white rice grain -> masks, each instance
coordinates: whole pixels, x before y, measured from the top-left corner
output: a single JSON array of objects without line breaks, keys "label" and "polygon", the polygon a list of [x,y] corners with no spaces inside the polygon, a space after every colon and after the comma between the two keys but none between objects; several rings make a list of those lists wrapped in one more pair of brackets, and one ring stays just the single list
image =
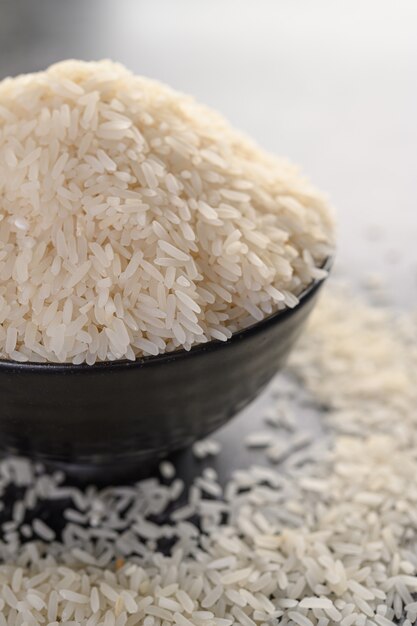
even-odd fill
[{"label": "white rice grain", "polygon": [[[221,117],[160,83],[134,75],[117,63],[105,62],[63,61],[41,72],[0,81],[0,114],[2,122],[0,172],[2,184],[2,216],[10,228],[1,228],[0,280],[4,334],[0,333],[0,357],[12,360],[68,362],[77,364],[153,355],[212,340],[227,341],[232,333],[263,319],[280,308],[296,306],[299,294],[312,282],[327,275],[320,267],[333,249],[333,221],[326,201],[286,162],[264,152],[228,125]],[[113,314],[130,329],[128,340],[114,337]],[[159,302],[144,313],[140,297],[156,297]],[[99,334],[109,342],[86,340]]]}]

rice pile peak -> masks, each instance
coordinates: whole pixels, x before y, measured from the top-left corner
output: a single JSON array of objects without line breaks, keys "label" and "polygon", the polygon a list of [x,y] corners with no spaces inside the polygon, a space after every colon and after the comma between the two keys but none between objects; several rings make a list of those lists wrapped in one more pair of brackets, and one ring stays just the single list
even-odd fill
[{"label": "rice pile peak", "polygon": [[294,306],[301,291],[313,280],[323,275],[320,265],[332,249],[333,225],[327,202],[287,162],[267,154],[227,124],[217,113],[157,82],[134,75],[120,65],[108,61],[96,62],[64,61],[43,72],[6,79],[0,83],[0,356],[16,360],[88,363],[162,353],[212,340],[227,340],[233,332],[246,327],[279,309]]}]

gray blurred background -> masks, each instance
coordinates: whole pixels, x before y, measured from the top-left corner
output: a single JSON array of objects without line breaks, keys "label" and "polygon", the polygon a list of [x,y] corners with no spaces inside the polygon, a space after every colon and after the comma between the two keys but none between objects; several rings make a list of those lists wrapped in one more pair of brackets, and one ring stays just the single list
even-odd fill
[{"label": "gray blurred background", "polygon": [[299,163],[317,185],[328,192],[339,213],[340,241],[337,272],[350,277],[357,286],[367,281],[369,272],[380,271],[393,286],[392,294],[399,303],[415,303],[417,291],[417,65],[417,1],[405,0],[206,0],[0,0],[0,77],[40,69],[63,58],[99,59],[105,57],[120,61],[136,72],[163,80],[222,111],[237,126],[252,134],[262,145]]}]

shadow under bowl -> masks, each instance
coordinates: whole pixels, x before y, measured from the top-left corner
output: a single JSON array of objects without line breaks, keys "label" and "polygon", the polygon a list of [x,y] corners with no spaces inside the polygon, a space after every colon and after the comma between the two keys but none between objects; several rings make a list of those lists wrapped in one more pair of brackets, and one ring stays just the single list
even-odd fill
[{"label": "shadow under bowl", "polygon": [[[280,311],[246,329],[236,333],[226,343],[214,341],[193,347],[189,352],[182,350],[154,357],[146,357],[131,361],[106,362],[89,365],[22,363],[0,360],[0,451],[22,455],[61,466],[77,477],[111,482],[157,462],[160,458],[189,445],[220,427],[257,396],[284,363],[316,301],[323,279],[314,281],[302,294],[296,308]],[[331,263],[330,258],[323,267],[329,270]]]}]

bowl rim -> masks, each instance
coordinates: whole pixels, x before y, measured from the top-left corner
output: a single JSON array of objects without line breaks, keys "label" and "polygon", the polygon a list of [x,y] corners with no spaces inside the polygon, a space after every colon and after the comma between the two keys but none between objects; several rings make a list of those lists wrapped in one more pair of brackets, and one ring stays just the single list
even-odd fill
[{"label": "bowl rim", "polygon": [[192,346],[190,350],[180,349],[160,354],[140,357],[134,360],[122,359],[111,361],[99,361],[92,365],[85,363],[78,364],[68,363],[38,362],[29,361],[21,362],[0,358],[0,370],[12,370],[22,372],[74,373],[79,372],[95,372],[124,369],[137,368],[176,361],[206,353],[229,348],[236,343],[261,332],[267,328],[292,316],[307,303],[327,279],[334,261],[334,254],[329,254],[318,268],[327,271],[327,275],[313,280],[298,296],[299,302],[295,307],[282,309],[275,312],[243,329],[236,332],[226,341],[214,340]]}]

